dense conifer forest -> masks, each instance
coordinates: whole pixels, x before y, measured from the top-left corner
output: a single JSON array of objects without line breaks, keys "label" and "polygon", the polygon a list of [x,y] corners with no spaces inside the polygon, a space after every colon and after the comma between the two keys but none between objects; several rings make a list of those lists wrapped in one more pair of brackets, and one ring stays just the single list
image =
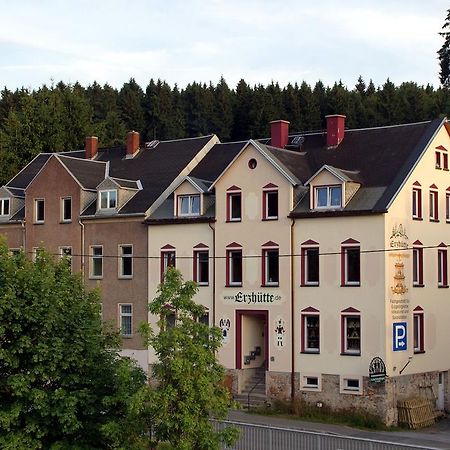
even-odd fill
[{"label": "dense conifer forest", "polygon": [[151,80],[144,89],[132,78],[119,89],[95,82],[87,87],[78,84],[68,85],[61,82],[34,90],[22,88],[12,92],[5,88],[1,91],[0,106],[0,185],[4,183],[39,152],[51,152],[83,148],[86,135],[97,135],[101,146],[108,146],[125,143],[126,131],[135,130],[140,132],[143,140],[184,138],[216,133],[222,142],[269,136],[269,121],[280,118],[290,121],[291,131],[306,131],[323,129],[326,114],[338,113],[347,115],[346,126],[350,128],[369,127],[430,120],[442,115],[450,116],[450,90],[446,87],[421,86],[413,82],[405,82],[397,86],[388,79],[381,87],[359,77],[354,87],[348,88],[341,81],[326,87],[320,80],[313,86],[303,82],[280,87],[275,81],[267,85],[249,85],[243,79],[232,89],[222,77],[216,84],[202,84],[194,82],[181,89],[160,80]]}]

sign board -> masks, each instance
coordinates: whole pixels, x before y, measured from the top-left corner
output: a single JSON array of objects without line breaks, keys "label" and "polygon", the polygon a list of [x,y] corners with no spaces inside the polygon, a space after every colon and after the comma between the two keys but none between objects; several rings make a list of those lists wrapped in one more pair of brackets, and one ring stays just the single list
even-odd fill
[{"label": "sign board", "polygon": [[407,322],[393,322],[393,351],[407,351]]},{"label": "sign board", "polygon": [[223,296],[224,303],[238,304],[242,304],[254,306],[268,305],[284,301],[281,295],[270,291],[252,291],[246,292],[238,291],[240,292],[227,294]]},{"label": "sign board", "polygon": [[374,357],[370,363],[369,368],[369,377],[371,382],[377,383],[381,383],[385,381],[386,377],[386,367],[384,361],[379,357]]}]

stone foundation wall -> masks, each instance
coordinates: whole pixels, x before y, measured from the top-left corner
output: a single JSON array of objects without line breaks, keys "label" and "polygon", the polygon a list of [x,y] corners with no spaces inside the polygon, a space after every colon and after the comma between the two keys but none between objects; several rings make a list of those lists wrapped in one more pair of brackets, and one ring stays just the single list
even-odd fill
[{"label": "stone foundation wall", "polygon": [[[438,394],[438,378],[439,372],[434,371],[418,374],[405,375],[389,378],[383,383],[371,383],[368,377],[362,377],[362,394],[346,393],[340,393],[340,375],[321,374],[321,391],[300,389],[300,373],[296,373],[294,382],[295,388],[295,397],[300,398],[309,403],[315,405],[320,402],[324,406],[336,410],[357,408],[378,416],[388,425],[397,425],[398,421],[397,412],[397,402],[412,397],[423,397],[434,401]],[[266,372],[266,392],[268,397],[273,399],[290,400],[291,396],[291,374],[287,372]],[[444,377],[445,394],[444,402],[447,412],[450,407],[450,379],[448,371]]]}]

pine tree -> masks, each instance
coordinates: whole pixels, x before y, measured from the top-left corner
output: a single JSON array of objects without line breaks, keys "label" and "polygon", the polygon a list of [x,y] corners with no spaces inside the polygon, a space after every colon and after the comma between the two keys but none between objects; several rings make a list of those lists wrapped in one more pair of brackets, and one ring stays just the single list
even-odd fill
[{"label": "pine tree", "polygon": [[253,100],[253,94],[252,89],[242,78],[238,83],[236,87],[235,100],[233,114],[233,126],[232,139],[235,140],[248,139],[250,136],[250,121],[249,114]]},{"label": "pine tree", "polygon": [[442,28],[445,31],[439,33],[444,39],[444,43],[438,52],[440,64],[440,80],[442,85],[447,88],[450,88],[450,9],[448,9],[447,12],[446,20]]},{"label": "pine tree", "polygon": [[134,130],[143,134],[145,130],[144,105],[144,94],[141,88],[132,77],[127,84],[125,82],[118,95],[118,103],[120,110],[121,117],[128,131]]},{"label": "pine tree", "polygon": [[210,86],[214,98],[212,118],[212,128],[222,141],[230,140],[232,131],[233,119],[233,95],[224,78],[221,76],[219,83],[214,87]]}]

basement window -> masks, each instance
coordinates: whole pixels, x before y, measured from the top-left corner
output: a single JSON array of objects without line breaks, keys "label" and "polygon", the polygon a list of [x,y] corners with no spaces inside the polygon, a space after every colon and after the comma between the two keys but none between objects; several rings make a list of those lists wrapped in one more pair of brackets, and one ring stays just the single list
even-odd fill
[{"label": "basement window", "polygon": [[362,377],[354,376],[340,376],[340,393],[345,394],[362,395]]}]

